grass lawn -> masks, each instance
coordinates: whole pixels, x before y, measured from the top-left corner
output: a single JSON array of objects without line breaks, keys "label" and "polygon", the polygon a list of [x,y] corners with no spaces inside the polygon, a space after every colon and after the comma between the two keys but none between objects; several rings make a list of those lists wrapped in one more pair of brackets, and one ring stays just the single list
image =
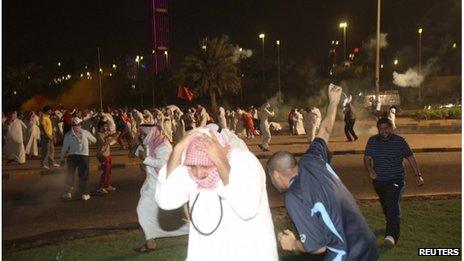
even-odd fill
[{"label": "grass lawn", "polygon": [[[379,205],[365,206],[361,208],[371,228],[375,233],[381,255],[380,260],[436,260],[437,257],[417,257],[417,248],[421,247],[452,248],[461,248],[461,199],[451,199],[447,200],[421,201],[402,202],[403,216],[400,241],[394,249],[383,246],[384,219]],[[1,254],[4,260],[185,260],[187,248],[187,237],[165,238],[157,241],[159,250],[148,254],[139,254],[131,250],[144,241],[142,231],[134,231],[104,236],[72,241],[58,245],[42,247],[18,252]],[[275,222],[276,232],[290,226],[288,218],[275,216]],[[293,259],[290,253],[278,250],[282,259]],[[440,259],[460,260],[460,257],[445,258]]]}]

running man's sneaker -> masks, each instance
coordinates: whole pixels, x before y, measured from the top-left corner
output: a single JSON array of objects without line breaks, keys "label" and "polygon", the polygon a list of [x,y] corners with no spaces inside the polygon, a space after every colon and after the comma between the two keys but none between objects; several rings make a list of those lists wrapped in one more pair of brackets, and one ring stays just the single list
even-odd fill
[{"label": "running man's sneaker", "polygon": [[82,200],[86,201],[90,199],[90,195],[88,194],[83,194],[82,196]]},{"label": "running man's sneaker", "polygon": [[103,194],[107,194],[108,192],[105,188],[101,188],[97,190],[98,193]]},{"label": "running man's sneaker", "polygon": [[384,240],[385,244],[392,246],[393,246],[395,245],[395,241],[393,237],[391,236],[386,236]]},{"label": "running man's sneaker", "polygon": [[108,191],[115,191],[116,189],[116,188],[110,185],[111,186],[109,186],[105,189]]},{"label": "running man's sneaker", "polygon": [[68,199],[68,200],[72,198],[72,197],[71,193],[66,193],[61,197],[64,199]]}]

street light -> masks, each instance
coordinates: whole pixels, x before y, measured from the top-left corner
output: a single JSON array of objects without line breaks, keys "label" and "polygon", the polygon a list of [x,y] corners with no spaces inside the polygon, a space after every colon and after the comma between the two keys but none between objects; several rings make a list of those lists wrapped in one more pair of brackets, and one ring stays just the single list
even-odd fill
[{"label": "street light", "polygon": [[61,62],[58,62],[57,66],[58,64],[59,68],[61,66]]},{"label": "street light", "polygon": [[117,69],[117,65],[116,64],[112,64],[112,67],[115,71]]},{"label": "street light", "polygon": [[[422,56],[421,52],[422,46],[422,35],[423,29],[421,28],[418,29],[419,39],[419,73],[421,73],[421,60]],[[419,100],[422,100],[422,89],[420,84],[419,87]]]},{"label": "street light", "polygon": [[259,34],[259,37],[262,41],[262,83],[264,87],[265,81],[264,64],[264,45],[265,35],[266,34],[263,33]]},{"label": "street light", "polygon": [[279,102],[281,102],[282,93],[281,92],[281,82],[280,65],[280,40],[278,40],[276,41],[277,49],[277,56],[278,74],[278,94]]},{"label": "street light", "polygon": [[395,59],[394,62],[395,67],[398,63],[398,59]]},{"label": "street light", "polygon": [[347,47],[346,40],[346,34],[347,22],[343,22],[339,24],[339,27],[343,29],[343,33],[344,45],[344,54],[343,59],[346,59],[346,45]]},{"label": "street light", "polygon": [[452,48],[457,48],[457,44],[455,43],[453,43]]}]

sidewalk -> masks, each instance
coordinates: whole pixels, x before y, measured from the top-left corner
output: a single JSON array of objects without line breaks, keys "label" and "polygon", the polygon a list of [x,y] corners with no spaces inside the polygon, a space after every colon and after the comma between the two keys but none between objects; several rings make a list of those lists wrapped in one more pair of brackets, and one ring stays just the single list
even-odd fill
[{"label": "sidewalk", "polygon": [[[461,151],[461,134],[405,134],[401,136],[406,138],[411,148],[415,152],[452,152]],[[296,156],[301,156],[309,146],[304,135],[296,136],[282,135],[272,137],[270,148],[271,152],[262,152],[257,146],[260,142],[259,136],[252,140],[245,140],[250,150],[260,159],[268,159],[272,153],[279,150],[285,150],[296,154]],[[2,180],[15,179],[20,179],[38,177],[45,175],[65,174],[66,168],[52,168],[48,170],[40,167],[40,160],[37,159],[33,160],[29,160],[23,165],[16,164],[6,165],[6,161],[2,160]],[[330,150],[336,155],[363,154],[366,143],[370,135],[362,134],[356,142],[346,142],[344,136],[337,135],[331,138],[328,145]],[[136,158],[128,158],[128,150],[123,150],[113,149],[112,153],[113,169],[136,167],[142,162]],[[91,146],[90,153],[90,174],[97,174],[99,164],[95,156],[95,148]],[[60,147],[55,148],[55,161],[59,160]]]}]

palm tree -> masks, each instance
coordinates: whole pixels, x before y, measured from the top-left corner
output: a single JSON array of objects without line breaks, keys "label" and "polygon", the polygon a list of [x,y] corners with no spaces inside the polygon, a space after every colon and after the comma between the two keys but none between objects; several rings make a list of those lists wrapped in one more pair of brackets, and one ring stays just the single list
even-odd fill
[{"label": "palm tree", "polygon": [[199,96],[209,96],[211,99],[211,107],[215,116],[217,109],[217,97],[223,97],[228,92],[235,94],[239,92],[241,85],[237,63],[237,48],[230,43],[229,37],[225,35],[211,40],[206,39],[197,50],[193,54],[186,57],[182,67],[179,71],[185,83],[192,87],[195,94]]}]

